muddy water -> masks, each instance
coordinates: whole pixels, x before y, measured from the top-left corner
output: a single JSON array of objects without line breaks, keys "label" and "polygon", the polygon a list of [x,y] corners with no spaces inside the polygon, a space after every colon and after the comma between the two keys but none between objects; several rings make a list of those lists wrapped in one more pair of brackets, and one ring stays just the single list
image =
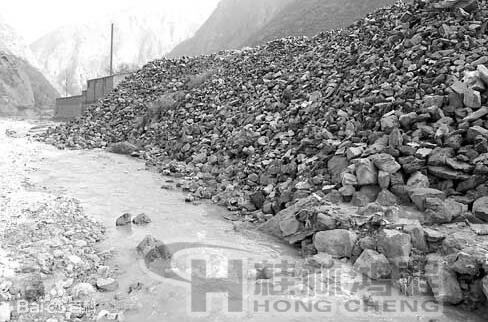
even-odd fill
[{"label": "muddy water", "polygon": [[[192,205],[184,202],[184,196],[181,192],[161,189],[168,179],[146,170],[142,161],[101,151],[59,151],[52,147],[21,138],[16,140],[16,144],[24,144],[26,150],[35,150],[35,155],[30,162],[31,171],[28,180],[36,189],[49,191],[77,198],[81,201],[87,215],[104,223],[107,228],[107,237],[100,247],[113,252],[114,257],[110,265],[120,269],[119,281],[120,287],[116,293],[105,293],[105,299],[116,297],[121,310],[131,308],[125,315],[125,321],[239,321],[243,320],[252,321],[369,321],[373,320],[390,321],[430,321],[429,307],[421,308],[415,313],[403,314],[385,318],[385,314],[357,311],[346,313],[338,311],[333,314],[318,311],[293,313],[293,309],[284,313],[275,311],[265,314],[249,313],[237,316],[225,313],[220,300],[211,301],[211,313],[202,317],[191,316],[189,312],[190,297],[187,285],[161,279],[146,268],[136,254],[135,248],[145,235],[150,234],[166,242],[175,240],[230,245],[241,250],[216,250],[196,249],[197,253],[210,261],[207,273],[217,276],[226,270],[226,258],[246,258],[252,261],[275,260],[301,261],[295,249],[261,234],[235,230],[231,223],[222,219],[225,210],[208,204]],[[133,226],[129,229],[115,229],[115,219],[126,211],[133,214],[144,213],[152,218],[152,223],[143,227]],[[445,313],[435,317],[442,321],[482,321],[464,312],[448,309]],[[175,264],[183,275],[189,271],[187,256],[182,255]],[[251,296],[257,287],[251,267],[246,279]],[[328,296],[333,303],[359,298],[354,295]],[[142,283],[142,290],[128,294],[127,289],[136,283]],[[349,283],[349,269],[343,264],[342,282]],[[25,124],[21,126],[15,123],[19,132],[28,128]],[[401,300],[405,298],[395,294],[392,299]],[[286,298],[296,300],[297,295]],[[298,299],[308,300],[305,296]]]}]

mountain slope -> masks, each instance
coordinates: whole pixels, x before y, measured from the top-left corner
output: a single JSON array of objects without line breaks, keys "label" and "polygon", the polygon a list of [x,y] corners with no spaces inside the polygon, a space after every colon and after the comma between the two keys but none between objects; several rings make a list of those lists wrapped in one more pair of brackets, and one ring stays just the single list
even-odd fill
[{"label": "mountain slope", "polygon": [[398,0],[295,0],[274,16],[272,20],[257,32],[252,35],[244,42],[240,45],[247,45],[251,46],[276,39],[289,36],[312,36],[324,31],[345,27],[369,13],[379,8],[395,3]]},{"label": "mountain slope", "polygon": [[168,56],[170,57],[185,56],[192,56],[212,53],[224,49],[236,49],[242,47],[243,43],[253,34],[258,31],[264,26],[281,10],[293,0],[222,0],[209,18],[201,28],[196,32],[195,36],[178,45]]},{"label": "mountain slope", "polygon": [[[192,36],[214,9],[218,0],[204,0],[196,2],[189,0],[174,1],[162,0],[157,7],[148,8],[134,4],[133,8],[106,15],[102,15],[83,25],[69,26],[62,27],[46,35],[32,44],[31,48],[47,76],[61,93],[78,94],[87,79],[97,77],[108,75],[110,37],[110,22],[115,23],[114,56],[114,67],[121,65],[140,66],[148,61],[162,56],[167,53],[182,41]],[[192,10],[186,10],[191,4]]]},{"label": "mountain slope", "polygon": [[223,0],[204,25],[196,32],[195,36],[178,45],[168,56],[172,57],[185,56],[193,56],[201,54],[208,54],[227,49],[237,49],[248,46],[254,46],[272,40],[289,36],[312,36],[324,31],[345,27],[369,13],[379,8],[396,2],[396,0],[266,0]]},{"label": "mountain slope", "polygon": [[48,81],[38,70],[23,59],[6,52],[0,51],[0,116],[32,116],[38,114],[50,113],[54,107],[56,98],[58,94]]}]

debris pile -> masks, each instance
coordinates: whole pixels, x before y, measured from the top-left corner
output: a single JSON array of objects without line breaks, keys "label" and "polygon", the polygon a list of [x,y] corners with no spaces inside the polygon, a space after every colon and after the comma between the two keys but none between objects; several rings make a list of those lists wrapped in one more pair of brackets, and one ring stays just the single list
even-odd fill
[{"label": "debris pile", "polygon": [[[488,7],[486,1],[445,1],[438,3],[418,0],[411,4],[401,3],[376,11],[346,29],[324,33],[312,38],[287,38],[274,41],[260,47],[191,58],[154,60],[130,77],[109,96],[89,108],[82,118],[48,131],[43,139],[62,148],[104,148],[114,143],[129,142],[150,164],[158,167],[165,175],[176,174],[193,177],[181,187],[191,193],[191,198],[211,198],[256,220],[278,223],[282,237],[300,234],[292,242],[301,242],[304,249],[308,247],[346,257],[360,257],[358,267],[375,260],[380,268],[375,276],[383,276],[392,270],[385,264],[385,256],[393,266],[410,266],[413,260],[430,263],[434,260],[424,254],[441,252],[444,260],[459,261],[461,250],[476,259],[476,268],[468,273],[456,271],[453,265],[442,276],[446,288],[451,282],[461,284],[445,290],[437,290],[438,300],[457,304],[466,297],[444,295],[451,290],[481,289],[481,279],[486,273],[486,259],[476,251],[465,250],[466,245],[453,245],[449,235],[421,225],[445,225],[466,220],[468,225],[488,223],[488,90]],[[361,227],[367,227],[368,235],[352,233],[358,222],[337,224],[338,218],[326,219],[318,226],[309,226],[309,215],[316,219],[321,212],[305,212],[315,206],[303,206],[301,212],[284,209],[298,200],[307,200],[311,196],[335,202],[350,201],[360,208]],[[395,205],[412,204],[424,214],[417,220],[401,223]],[[283,212],[293,213],[282,222]],[[287,235],[286,228],[295,231]]]}]

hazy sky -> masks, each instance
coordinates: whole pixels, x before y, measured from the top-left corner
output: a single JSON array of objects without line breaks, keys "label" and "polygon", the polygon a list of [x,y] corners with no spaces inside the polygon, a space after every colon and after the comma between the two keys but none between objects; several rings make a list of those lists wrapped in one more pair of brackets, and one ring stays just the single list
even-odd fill
[{"label": "hazy sky", "polygon": [[185,2],[190,3],[187,7],[191,10],[191,2],[196,1],[200,2],[205,1],[215,2],[215,0],[194,0],[190,1],[172,0],[84,0],[80,1],[76,0],[0,0],[0,13],[7,23],[17,30],[28,42],[32,42],[47,33],[62,25],[81,22],[99,15],[105,15],[110,12],[127,9],[135,7],[139,9],[144,8],[150,10],[155,7],[163,7],[172,4]]}]

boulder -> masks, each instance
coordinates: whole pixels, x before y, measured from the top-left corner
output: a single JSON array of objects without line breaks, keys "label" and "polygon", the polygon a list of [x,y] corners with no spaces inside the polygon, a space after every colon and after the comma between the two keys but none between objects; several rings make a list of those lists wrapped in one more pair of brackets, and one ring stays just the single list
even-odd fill
[{"label": "boulder", "polygon": [[377,184],[377,180],[378,174],[377,170],[374,165],[372,161],[369,159],[363,158],[365,159],[361,159],[357,160],[356,167],[356,176],[358,184],[359,185],[363,186],[364,185],[373,185]]},{"label": "boulder", "polygon": [[388,260],[384,255],[379,253],[374,250],[370,249],[365,249],[361,254],[354,264],[353,268],[357,271],[365,275],[374,280],[384,279],[388,278],[391,274],[392,270],[390,264]]},{"label": "boulder", "polygon": [[98,278],[96,282],[97,289],[103,292],[111,292],[116,291],[119,287],[119,283],[115,280],[112,278]]},{"label": "boulder", "polygon": [[380,153],[382,154],[377,154],[372,156],[371,159],[372,159],[374,164],[379,170],[392,174],[400,170],[401,166],[396,162],[394,157],[392,155],[384,153]]},{"label": "boulder", "polygon": [[461,251],[448,257],[448,264],[451,269],[455,272],[459,274],[467,275],[473,277],[477,276],[479,273],[481,268],[475,257],[470,254]]},{"label": "boulder", "polygon": [[445,199],[446,197],[445,193],[439,190],[434,189],[430,188],[411,188],[413,189],[409,189],[410,198],[413,203],[414,203],[419,210],[424,211],[425,209],[425,200],[428,198],[434,198]]},{"label": "boulder", "polygon": [[383,189],[378,195],[377,199],[376,200],[377,203],[383,206],[393,206],[398,204],[398,199],[393,193],[386,189]]},{"label": "boulder", "polygon": [[479,74],[480,79],[488,86],[488,68],[485,66],[480,64],[480,65],[477,66],[477,70]]},{"label": "boulder", "polygon": [[379,252],[383,254],[387,257],[389,261],[399,267],[404,264],[408,263],[411,249],[412,248],[410,235],[404,233],[397,230],[388,229],[384,229],[381,233],[378,234],[377,241],[377,248]]},{"label": "boulder", "polygon": [[484,294],[487,299],[488,297],[488,275],[486,275],[482,280],[482,289]]},{"label": "boulder", "polygon": [[440,256],[436,254],[429,254],[427,257],[427,261],[425,269],[425,273],[428,283],[432,290],[435,298],[439,303],[448,304],[459,304],[463,299],[463,294],[459,284],[455,273],[446,267],[446,265]]},{"label": "boulder", "polygon": [[427,244],[424,233],[424,230],[422,226],[418,220],[412,220],[412,222],[407,223],[404,227],[404,231],[410,235],[411,239],[412,246],[416,249],[423,252],[427,251]]},{"label": "boulder", "polygon": [[123,142],[116,143],[109,145],[109,146],[107,150],[110,152],[118,154],[130,155],[139,151],[139,148],[135,145],[131,143],[125,141]]},{"label": "boulder", "polygon": [[427,176],[420,172],[415,172],[415,173],[411,175],[409,179],[407,181],[407,187],[410,188],[429,188],[430,184],[429,180]]},{"label": "boulder", "polygon": [[429,173],[436,177],[443,179],[450,180],[468,180],[471,176],[460,171],[453,170],[449,168],[445,167],[437,166],[428,166],[428,169]]},{"label": "boulder", "polygon": [[488,196],[486,196],[478,199],[474,202],[473,207],[473,212],[476,217],[481,220],[485,222],[488,222]]},{"label": "boulder", "polygon": [[390,184],[390,173],[383,171],[379,171],[378,176],[378,182],[379,186],[383,189],[388,189],[388,188]]},{"label": "boulder", "polygon": [[388,134],[394,129],[399,127],[400,126],[398,118],[394,113],[388,113],[383,116],[380,121],[382,131],[383,131]]},{"label": "boulder", "polygon": [[341,176],[341,182],[343,186],[349,185],[353,185],[354,186],[358,184],[358,181],[355,175],[350,173],[344,172]]},{"label": "boulder", "polygon": [[318,252],[323,252],[327,253],[336,258],[351,257],[353,247],[356,241],[357,237],[355,233],[348,230],[342,229],[333,229],[335,230],[322,231],[315,233],[313,241],[314,245]]},{"label": "boulder", "polygon": [[332,182],[336,183],[340,183],[341,181],[341,175],[344,170],[348,167],[349,163],[346,157],[342,156],[334,156],[327,162],[328,172],[330,173],[332,180]]},{"label": "boulder", "polygon": [[136,216],[136,217],[132,219],[132,222],[136,225],[144,225],[152,222],[151,218],[149,218],[146,214],[142,213]]},{"label": "boulder", "polygon": [[425,209],[425,219],[426,223],[432,223],[441,224],[450,223],[453,218],[453,214],[446,203],[442,200],[438,198],[434,197],[435,198],[426,198],[424,203]]},{"label": "boulder", "polygon": [[130,224],[131,223],[132,215],[129,213],[124,213],[124,214],[117,218],[116,222],[116,226],[125,226]]}]

